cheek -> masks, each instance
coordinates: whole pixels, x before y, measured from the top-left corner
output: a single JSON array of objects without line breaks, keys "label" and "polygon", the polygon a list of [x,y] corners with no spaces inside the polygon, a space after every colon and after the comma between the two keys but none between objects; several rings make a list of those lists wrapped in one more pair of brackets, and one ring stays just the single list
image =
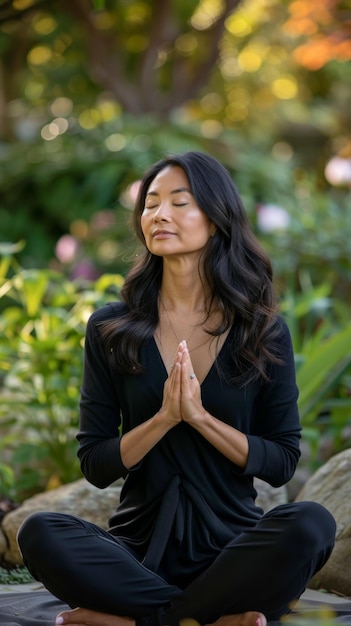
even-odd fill
[{"label": "cheek", "polygon": [[148,221],[144,213],[142,213],[140,219],[140,224],[141,230],[145,237],[145,230],[147,227],[147,223]]},{"label": "cheek", "polygon": [[205,218],[202,214],[199,220],[198,218],[197,225],[198,232],[205,236],[210,237],[211,235],[212,227],[212,223],[207,219],[203,219]]}]

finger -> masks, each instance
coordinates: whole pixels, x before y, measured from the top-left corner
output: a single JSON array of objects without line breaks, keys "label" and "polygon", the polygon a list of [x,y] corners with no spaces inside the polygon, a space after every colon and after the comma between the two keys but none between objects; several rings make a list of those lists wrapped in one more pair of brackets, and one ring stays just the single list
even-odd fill
[{"label": "finger", "polygon": [[182,372],[184,376],[185,380],[191,381],[196,379],[194,378],[196,378],[192,364],[190,354],[186,344],[185,344],[182,355]]},{"label": "finger", "polygon": [[173,360],[172,364],[170,368],[169,377],[172,375],[175,368],[175,366],[177,363],[181,363],[183,350],[183,342],[179,342],[181,343],[179,344]]}]

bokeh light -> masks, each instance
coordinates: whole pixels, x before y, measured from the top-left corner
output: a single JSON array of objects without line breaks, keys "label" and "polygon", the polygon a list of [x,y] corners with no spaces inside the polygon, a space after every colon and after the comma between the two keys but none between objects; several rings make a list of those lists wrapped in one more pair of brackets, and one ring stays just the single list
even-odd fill
[{"label": "bokeh light", "polygon": [[43,45],[39,45],[34,47],[28,52],[27,58],[29,65],[40,65],[45,64],[51,61],[53,55],[52,50],[47,46]]},{"label": "bokeh light", "polygon": [[264,233],[268,233],[285,230],[290,226],[290,215],[283,207],[273,204],[265,204],[263,205],[259,205],[257,209],[257,224],[260,231]]},{"label": "bokeh light", "polygon": [[68,117],[71,113],[73,109],[73,103],[71,99],[67,97],[59,97],[52,101],[49,108],[52,114],[56,117]]},{"label": "bokeh light", "polygon": [[36,32],[40,35],[47,35],[53,32],[57,27],[57,22],[52,16],[48,15],[40,15],[33,20],[33,27]]},{"label": "bokeh light", "polygon": [[200,1],[196,9],[191,18],[191,25],[197,30],[205,30],[211,27],[217,20],[223,10],[223,4],[222,0],[200,0]]},{"label": "bokeh light", "polygon": [[107,149],[112,152],[117,152],[121,150],[125,147],[127,143],[127,139],[126,138],[123,134],[119,133],[112,133],[112,134],[105,138],[104,142],[106,146]]},{"label": "bokeh light", "polygon": [[343,158],[339,156],[335,156],[329,160],[325,168],[325,176],[328,181],[331,185],[337,186],[342,185],[351,185],[351,158]]},{"label": "bokeh light", "polygon": [[57,242],[55,250],[56,256],[60,262],[65,264],[72,263],[75,259],[77,255],[79,248],[79,243],[72,235],[66,234],[61,236]]},{"label": "bokeh light", "polygon": [[271,86],[272,92],[277,98],[285,100],[295,98],[298,92],[298,86],[296,81],[293,76],[285,76],[275,79]]}]

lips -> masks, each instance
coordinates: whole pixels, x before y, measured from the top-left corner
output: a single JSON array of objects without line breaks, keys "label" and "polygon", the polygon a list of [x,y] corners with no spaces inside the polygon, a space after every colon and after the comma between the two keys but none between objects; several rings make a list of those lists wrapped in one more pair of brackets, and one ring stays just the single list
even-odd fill
[{"label": "lips", "polygon": [[171,236],[175,234],[174,233],[170,231],[158,229],[152,233],[153,238],[154,238],[158,239],[167,238]]}]

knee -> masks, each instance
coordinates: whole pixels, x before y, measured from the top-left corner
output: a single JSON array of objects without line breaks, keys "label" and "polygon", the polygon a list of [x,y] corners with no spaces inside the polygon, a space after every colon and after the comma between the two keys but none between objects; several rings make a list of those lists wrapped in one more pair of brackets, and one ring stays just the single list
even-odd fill
[{"label": "knee", "polygon": [[321,530],[324,536],[330,539],[330,541],[334,541],[336,532],[336,523],[334,518],[330,512],[322,505],[316,502],[310,501],[301,501],[303,502],[296,503],[298,512],[300,516],[303,526],[312,530],[315,535],[318,530]]},{"label": "knee", "polygon": [[313,551],[317,552],[325,550],[331,550],[334,544],[336,532],[336,523],[331,513],[322,505],[316,502],[308,501],[294,503],[295,508],[294,523],[291,531],[296,535],[294,545],[306,545]]},{"label": "knee", "polygon": [[51,522],[54,516],[59,515],[51,512],[35,512],[30,515],[24,520],[19,528],[17,535],[17,542],[22,555],[25,562],[30,561],[32,556],[38,551],[42,552],[44,550]]}]

